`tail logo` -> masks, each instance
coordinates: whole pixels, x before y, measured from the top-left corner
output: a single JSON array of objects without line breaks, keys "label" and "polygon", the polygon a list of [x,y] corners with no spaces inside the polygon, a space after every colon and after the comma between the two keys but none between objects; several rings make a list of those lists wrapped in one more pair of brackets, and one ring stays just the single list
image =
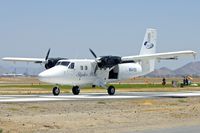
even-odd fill
[{"label": "tail logo", "polygon": [[146,41],[144,44],[144,46],[148,49],[150,49],[154,47],[154,44]]}]

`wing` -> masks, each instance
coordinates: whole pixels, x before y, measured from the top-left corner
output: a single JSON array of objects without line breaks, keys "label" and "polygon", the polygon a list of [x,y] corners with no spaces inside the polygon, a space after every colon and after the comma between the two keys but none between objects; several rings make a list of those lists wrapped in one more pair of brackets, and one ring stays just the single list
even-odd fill
[{"label": "wing", "polygon": [[40,63],[44,63],[45,61],[45,59],[43,58],[25,58],[11,57],[5,57],[3,58],[2,59],[2,60],[7,61],[20,62],[29,62]]},{"label": "wing", "polygon": [[176,60],[180,57],[190,56],[194,56],[195,58],[196,52],[192,51],[178,51],[176,52],[172,52],[160,53],[150,54],[142,55],[130,56],[126,56],[122,57],[122,61],[134,61],[149,60],[153,59],[160,60]]}]

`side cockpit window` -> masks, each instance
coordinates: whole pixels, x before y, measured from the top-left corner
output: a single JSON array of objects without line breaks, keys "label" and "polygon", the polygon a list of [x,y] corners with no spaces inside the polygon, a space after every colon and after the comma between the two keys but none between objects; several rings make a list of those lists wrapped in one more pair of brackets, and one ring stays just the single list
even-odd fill
[{"label": "side cockpit window", "polygon": [[61,65],[66,66],[68,66],[70,62],[62,62]]},{"label": "side cockpit window", "polygon": [[70,69],[74,69],[75,65],[75,63],[71,63],[68,68]]},{"label": "side cockpit window", "polygon": [[56,66],[57,65],[60,65],[61,63],[62,62],[57,62]]}]

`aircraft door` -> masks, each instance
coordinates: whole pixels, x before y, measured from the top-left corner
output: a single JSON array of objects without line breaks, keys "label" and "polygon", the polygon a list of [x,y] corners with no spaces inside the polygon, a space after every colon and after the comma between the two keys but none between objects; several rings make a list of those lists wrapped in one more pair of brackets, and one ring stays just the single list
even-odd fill
[{"label": "aircraft door", "polygon": [[109,75],[109,79],[118,79],[119,70],[119,66],[118,65],[116,66],[111,70],[110,69]]}]

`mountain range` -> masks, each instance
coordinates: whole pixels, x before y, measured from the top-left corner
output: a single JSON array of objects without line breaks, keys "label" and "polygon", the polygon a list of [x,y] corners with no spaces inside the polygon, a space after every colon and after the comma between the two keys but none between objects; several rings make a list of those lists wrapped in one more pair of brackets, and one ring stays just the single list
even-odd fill
[{"label": "mountain range", "polygon": [[176,77],[189,75],[192,76],[200,76],[200,61],[196,61],[198,62],[191,62],[177,69],[173,70],[170,69],[166,67],[163,67],[152,72],[145,76],[152,77]]}]

